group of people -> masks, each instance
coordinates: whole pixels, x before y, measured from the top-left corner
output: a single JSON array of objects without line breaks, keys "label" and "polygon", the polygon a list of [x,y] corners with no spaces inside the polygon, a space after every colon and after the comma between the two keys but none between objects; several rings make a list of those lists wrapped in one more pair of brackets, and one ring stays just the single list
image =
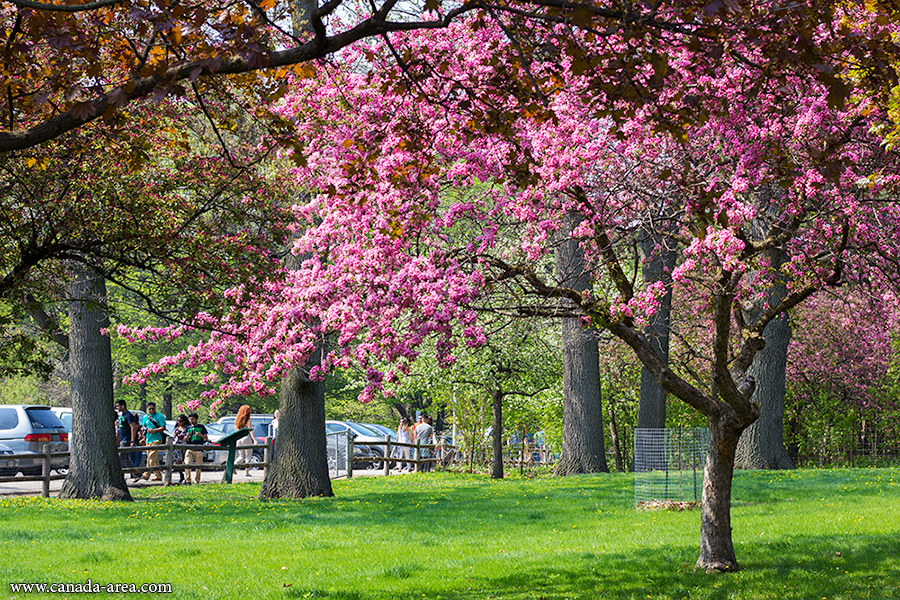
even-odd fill
[{"label": "group of people", "polygon": [[[401,417],[397,432],[397,442],[404,444],[436,444],[432,417],[420,413],[415,424],[406,417]],[[415,471],[415,464],[408,461],[414,458],[414,448],[399,445],[396,449],[396,455],[400,460],[400,470]],[[420,452],[420,459],[431,459],[433,455],[431,448],[422,448]],[[420,464],[419,471],[427,472],[432,470],[434,462],[430,461]]]},{"label": "group of people", "polygon": [[[117,400],[116,432],[120,447],[145,446],[163,446],[167,434],[165,417],[157,411],[155,402],[147,403],[146,414],[140,417],[128,410],[125,400]],[[202,464],[204,453],[202,445],[209,441],[208,432],[205,426],[201,424],[197,413],[177,415],[172,435],[174,443],[190,445],[198,448],[185,450],[177,449],[173,451],[173,463],[187,465]],[[404,444],[436,445],[436,440],[432,417],[421,413],[414,424],[406,417],[401,417],[397,431],[397,441]],[[260,443],[254,435],[251,420],[251,407],[243,404],[238,411],[234,423],[235,431],[246,427],[250,430],[248,435],[238,441],[238,446],[248,446]],[[415,448],[398,446],[395,455],[399,460],[401,470],[415,471],[417,466],[413,463]],[[142,467],[142,454],[138,452],[119,454],[122,468]],[[178,470],[181,484],[192,484],[201,482],[201,469]],[[253,448],[239,449],[238,462],[247,465],[246,476],[250,477]],[[158,467],[160,463],[159,454],[161,449],[149,449],[146,454],[146,468]],[[134,472],[130,478],[162,481],[161,469],[145,471],[142,476]],[[434,456],[432,448],[421,448],[420,459],[430,459]],[[426,472],[433,470],[433,462],[429,460],[419,465],[419,471]],[[275,420],[271,425],[273,437],[277,431],[278,411],[275,411]]]},{"label": "group of people", "polygon": [[[141,418],[129,411],[125,400],[117,400],[116,405],[116,431],[120,447],[145,446],[161,446],[165,444],[166,422],[164,415],[158,412],[155,403],[151,402],[147,404],[146,414]],[[198,447],[190,450],[174,450],[173,455],[173,464],[202,464],[204,451],[202,445],[209,441],[207,429],[204,425],[199,423],[198,413],[190,413],[189,415],[181,414],[177,416],[173,435],[175,444],[185,444]],[[142,453],[120,453],[121,466],[125,468],[142,466]],[[200,483],[201,471],[197,469],[189,469],[185,471],[179,471],[180,483],[190,484],[192,475],[195,483]],[[138,479],[162,481],[161,470],[149,470],[140,475],[134,472],[131,476],[132,481]],[[147,451],[146,468],[159,466],[159,449],[151,449]]]}]

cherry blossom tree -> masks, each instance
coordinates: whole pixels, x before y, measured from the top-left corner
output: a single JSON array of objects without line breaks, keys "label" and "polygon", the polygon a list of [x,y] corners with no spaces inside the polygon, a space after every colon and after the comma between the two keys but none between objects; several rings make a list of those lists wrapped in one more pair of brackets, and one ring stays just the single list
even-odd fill
[{"label": "cherry blossom tree", "polygon": [[[359,365],[368,372],[364,400],[407,372],[426,338],[435,338],[437,361],[453,365],[458,344],[482,345],[486,339],[476,309],[579,319],[583,326],[603,329],[624,342],[663,388],[704,416],[711,430],[702,494],[699,568],[728,571],[739,568],[731,540],[731,482],[738,438],[759,415],[750,368],[772,321],[823,289],[857,279],[872,268],[891,269],[897,254],[895,228],[900,209],[889,195],[897,176],[878,132],[891,126],[860,81],[868,51],[842,53],[839,60],[808,66],[769,60],[784,31],[798,40],[826,40],[830,48],[842,48],[847,37],[879,40],[890,21],[845,5],[829,13],[830,25],[814,31],[781,29],[770,38],[758,29],[734,33],[727,47],[676,28],[648,41],[631,31],[585,31],[559,21],[521,36],[518,22],[490,12],[437,33],[399,36],[354,48],[365,70],[328,69],[324,79],[298,81],[280,111],[296,122],[299,137],[310,142],[296,175],[320,194],[296,211],[306,228],[294,248],[304,259],[297,272],[251,296],[236,288],[230,295],[243,298],[240,309],[213,321],[217,331],[177,361],[212,364],[223,377],[209,396],[267,392],[286,370],[304,363],[327,335],[335,342],[309,374],[314,378],[335,366]],[[666,235],[684,250],[671,278],[694,303],[706,335],[697,355],[709,368],[693,381],[678,374],[662,359],[645,332],[665,290],[664,284],[640,279],[637,243],[645,217],[663,201],[672,219]],[[557,246],[572,239],[581,246],[591,278],[590,288],[572,286],[555,275],[548,258]],[[581,218],[570,232],[559,236],[564,215]],[[521,230],[517,245],[508,245],[502,230]],[[768,294],[781,275],[787,283],[784,295]],[[775,249],[783,249],[790,260],[776,265],[770,258]],[[137,375],[139,379],[166,367],[157,363]],[[664,39],[667,53],[654,52],[654,42]],[[635,84],[616,88],[618,74]],[[387,373],[375,367],[384,361],[394,365]],[[504,301],[491,302],[500,287]]]}]

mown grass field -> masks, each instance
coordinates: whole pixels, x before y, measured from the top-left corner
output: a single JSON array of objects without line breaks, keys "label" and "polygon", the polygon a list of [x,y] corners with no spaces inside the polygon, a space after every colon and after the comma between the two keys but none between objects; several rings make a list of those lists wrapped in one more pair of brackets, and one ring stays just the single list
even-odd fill
[{"label": "mown grass field", "polygon": [[[132,505],[17,497],[0,499],[0,597],[11,595],[8,582],[97,582],[172,583],[174,599],[438,599],[489,598],[550,600],[605,598],[664,599],[900,599],[900,468],[779,472],[743,472],[736,474],[733,515],[734,538],[742,572],[710,576],[693,570],[699,538],[698,512],[636,512],[633,506],[632,476],[619,474],[562,478],[510,479],[494,482],[479,475],[435,474],[335,481],[336,498],[259,502],[257,484],[144,489]],[[38,598],[40,594],[17,594],[18,598]],[[109,597],[95,594],[69,597]]]}]

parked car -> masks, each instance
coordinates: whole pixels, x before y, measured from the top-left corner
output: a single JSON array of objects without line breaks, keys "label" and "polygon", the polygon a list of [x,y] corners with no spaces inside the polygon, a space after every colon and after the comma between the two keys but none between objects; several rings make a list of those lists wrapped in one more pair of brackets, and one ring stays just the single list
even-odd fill
[{"label": "parked car", "polygon": [[[362,425],[373,431],[382,435],[382,440],[384,436],[389,436],[392,442],[396,442],[398,438],[396,431],[384,425],[368,423],[362,423]],[[392,451],[392,455],[395,457],[399,455],[395,447]],[[389,468],[394,468],[397,463],[392,462]],[[380,446],[383,452],[385,446]]]},{"label": "parked car", "polygon": [[[0,443],[12,449],[14,454],[34,453],[36,455],[42,453],[43,445],[49,443],[52,452],[66,452],[68,448],[68,430],[49,406],[20,404],[0,406]],[[16,468],[26,475],[41,475],[42,459],[37,456],[33,459],[19,459]],[[51,468],[56,469],[66,468],[68,461],[66,457],[51,459]]]},{"label": "parked car", "polygon": [[397,435],[396,431],[384,425],[378,424],[366,423],[362,423],[362,425],[374,431],[382,433],[382,436],[386,435],[390,437],[392,441],[397,441]]},{"label": "parked car", "polygon": [[[346,445],[344,435],[334,435],[349,433],[354,439],[358,438],[357,434],[340,422],[326,420],[325,424],[329,469],[333,470],[346,468]],[[371,468],[373,464],[373,452],[370,446],[359,443],[354,443],[353,454],[353,469]]]},{"label": "parked car", "polygon": [[[258,437],[264,438],[269,436],[269,426],[274,419],[274,414],[251,414],[251,423],[254,427],[254,435]],[[219,418],[216,423],[225,425],[229,424],[233,425],[236,415],[226,415],[226,416]],[[265,427],[265,432],[257,427],[261,425]],[[257,434],[258,430],[262,435]]]},{"label": "parked car", "polygon": [[5,459],[3,455],[11,455],[15,452],[9,447],[4,445],[0,445],[0,476],[5,477],[10,477],[15,476],[18,470],[17,461],[14,459]]},{"label": "parked car", "polygon": [[[326,428],[330,425],[336,428],[335,430],[348,430],[354,434],[354,445],[364,446],[368,449],[370,456],[379,458],[384,456],[384,435],[379,431],[375,431],[361,424],[348,421],[340,421],[326,420]],[[366,463],[366,468],[376,468],[381,466],[380,461],[370,461]]]},{"label": "parked car", "polygon": [[[57,416],[66,428],[66,432],[70,434],[71,437],[73,418],[73,409],[70,407],[51,407],[51,411]],[[54,469],[60,474],[68,474],[68,463],[67,465]],[[71,439],[68,439],[66,449],[71,451]]]},{"label": "parked car", "polygon": [[71,433],[73,420],[73,409],[70,407],[51,407],[51,411],[58,417],[65,427],[67,432]]},{"label": "parked car", "polygon": [[[209,441],[213,446],[217,446],[220,440],[235,431],[233,418],[229,421],[210,423],[205,424]],[[205,461],[217,464],[224,464],[227,460],[227,450],[218,450],[213,448],[207,447],[207,452],[205,456]],[[256,438],[261,441],[267,436],[268,428],[268,424],[261,421],[254,422],[251,417],[251,425],[253,425],[253,433]],[[264,449],[258,448],[253,450],[250,463],[261,463],[264,459]]]}]

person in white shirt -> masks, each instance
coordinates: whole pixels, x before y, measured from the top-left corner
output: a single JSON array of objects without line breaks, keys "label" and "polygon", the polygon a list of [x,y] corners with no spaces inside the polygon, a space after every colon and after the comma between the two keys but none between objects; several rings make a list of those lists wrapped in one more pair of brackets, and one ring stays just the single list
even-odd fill
[{"label": "person in white shirt", "polygon": [[[413,432],[408,417],[401,417],[397,431],[397,439],[398,443],[411,444]],[[413,464],[408,462],[412,457],[412,448],[400,446],[397,453],[402,462],[400,464],[400,470],[408,469],[409,471],[413,471]]]}]

